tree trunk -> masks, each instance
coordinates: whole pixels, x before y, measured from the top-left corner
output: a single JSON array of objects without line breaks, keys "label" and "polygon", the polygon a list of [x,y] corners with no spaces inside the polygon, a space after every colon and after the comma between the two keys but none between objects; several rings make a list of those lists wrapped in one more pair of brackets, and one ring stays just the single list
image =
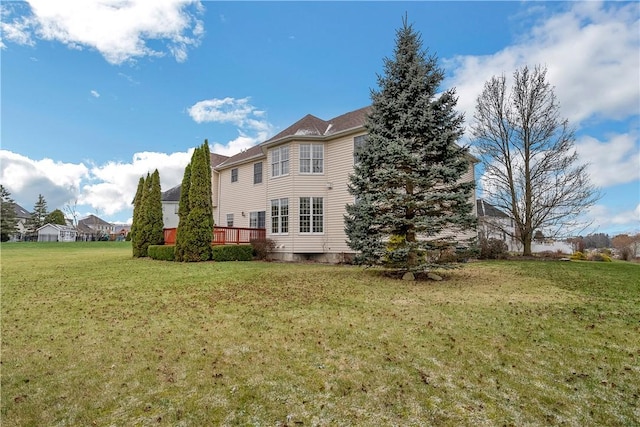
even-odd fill
[{"label": "tree trunk", "polygon": [[524,249],[523,252],[523,256],[531,256],[532,254],[532,246],[531,248],[532,241],[530,237],[524,239],[523,244]]}]

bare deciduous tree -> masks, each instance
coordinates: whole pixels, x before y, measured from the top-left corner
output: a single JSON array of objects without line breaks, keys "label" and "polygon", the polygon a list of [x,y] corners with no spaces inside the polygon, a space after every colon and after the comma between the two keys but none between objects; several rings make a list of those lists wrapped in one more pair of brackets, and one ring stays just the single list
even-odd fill
[{"label": "bare deciduous tree", "polygon": [[531,255],[531,242],[536,231],[541,231],[547,236],[556,237],[564,230],[574,229],[582,225],[580,215],[600,198],[599,192],[590,182],[586,164],[580,164],[574,144],[575,136],[566,119],[560,119],[559,106],[553,88],[546,80],[546,68],[538,66],[532,70],[527,67],[514,71],[512,86],[508,87],[506,76],[494,76],[487,82],[478,98],[472,128],[474,142],[485,168],[484,197],[490,203],[510,214],[514,221],[515,229],[502,229],[522,244],[524,255]]}]

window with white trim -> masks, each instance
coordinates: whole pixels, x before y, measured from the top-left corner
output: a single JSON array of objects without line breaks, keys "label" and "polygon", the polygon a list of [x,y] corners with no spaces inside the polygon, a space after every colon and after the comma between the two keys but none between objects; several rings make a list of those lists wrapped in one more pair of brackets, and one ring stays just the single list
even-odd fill
[{"label": "window with white trim", "polygon": [[227,221],[227,227],[233,227],[234,225],[234,214],[232,213],[230,213],[226,215]]},{"label": "window with white trim", "polygon": [[257,212],[250,212],[250,228],[265,228],[265,211],[259,211]]},{"label": "window with white trim", "polygon": [[289,146],[282,146],[271,150],[271,176],[276,177],[290,174],[289,173]]},{"label": "window with white trim", "polygon": [[323,233],[323,197],[301,197],[299,206],[300,212],[300,233]]},{"label": "window with white trim", "polygon": [[300,173],[320,174],[323,173],[323,158],[324,144],[300,144]]},{"label": "window with white trim", "polygon": [[257,162],[259,163],[254,163],[254,178],[253,183],[256,184],[262,183],[262,162]]},{"label": "window with white trim", "polygon": [[288,233],[288,225],[289,213],[288,198],[283,198],[279,199],[275,199],[271,200],[271,234],[283,234]]},{"label": "window with white trim", "polygon": [[237,182],[238,180],[238,168],[235,168],[231,170],[231,182]]}]

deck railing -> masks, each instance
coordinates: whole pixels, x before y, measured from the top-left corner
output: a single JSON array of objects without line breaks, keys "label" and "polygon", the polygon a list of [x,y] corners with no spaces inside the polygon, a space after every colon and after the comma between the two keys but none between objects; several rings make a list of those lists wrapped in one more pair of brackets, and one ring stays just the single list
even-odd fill
[{"label": "deck railing", "polygon": [[[239,244],[248,244],[255,239],[266,239],[266,229],[262,228],[251,228],[223,227],[215,226],[212,238],[212,245]],[[168,245],[173,245],[176,241],[177,228],[164,228],[164,242]]]}]

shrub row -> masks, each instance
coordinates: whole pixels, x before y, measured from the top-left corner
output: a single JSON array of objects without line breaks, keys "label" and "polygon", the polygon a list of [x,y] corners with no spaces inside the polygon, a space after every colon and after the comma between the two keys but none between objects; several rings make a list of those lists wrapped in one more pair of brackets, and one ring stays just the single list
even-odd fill
[{"label": "shrub row", "polygon": [[214,261],[251,261],[253,258],[253,247],[249,245],[224,245],[220,246],[212,246],[212,257]]},{"label": "shrub row", "polygon": [[[248,245],[225,245],[221,246],[212,246],[212,259],[219,262],[224,261],[251,261],[253,257],[253,247]],[[148,256],[153,259],[158,260],[171,261],[175,260],[175,245],[150,245],[148,249]]]},{"label": "shrub row", "polygon": [[150,258],[158,260],[170,261],[174,261],[175,257],[175,245],[150,245],[147,250],[147,254]]}]

